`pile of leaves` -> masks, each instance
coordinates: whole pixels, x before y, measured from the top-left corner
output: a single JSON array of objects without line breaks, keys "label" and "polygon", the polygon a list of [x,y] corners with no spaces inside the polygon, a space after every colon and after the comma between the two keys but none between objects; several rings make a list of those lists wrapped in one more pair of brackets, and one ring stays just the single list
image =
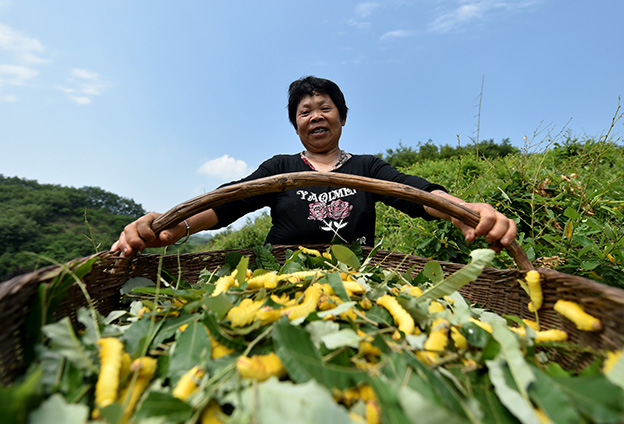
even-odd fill
[{"label": "pile of leaves", "polygon": [[[489,249],[473,250],[471,263],[446,279],[439,264],[430,261],[416,277],[374,265],[357,250],[334,244],[325,253],[304,248],[288,252],[285,264],[278,264],[269,248],[257,248],[254,271],[248,257],[232,252],[219,270],[204,270],[195,285],[165,277],[165,272],[154,282],[141,278],[129,280],[122,289],[126,308],[102,317],[94,308],[78,310],[79,330],[67,318],[46,324],[47,309],[38,314],[40,336],[32,340],[32,365],[10,387],[0,388],[0,409],[4,422],[123,423],[283,423],[518,423],[615,423],[624,422],[624,360],[616,355],[607,367],[607,352],[596,352],[597,361],[582,372],[565,371],[541,349],[573,351],[575,346],[563,341],[540,341],[539,332],[517,317],[498,315],[467,303],[457,290],[475,280],[494,256]],[[46,306],[46,290],[40,290],[42,305]],[[87,263],[79,272],[89,272]]]}]

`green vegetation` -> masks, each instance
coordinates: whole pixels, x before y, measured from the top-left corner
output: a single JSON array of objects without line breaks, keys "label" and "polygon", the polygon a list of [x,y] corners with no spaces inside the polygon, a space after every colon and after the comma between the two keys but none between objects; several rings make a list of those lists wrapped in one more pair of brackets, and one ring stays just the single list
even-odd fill
[{"label": "green vegetation", "polygon": [[142,207],[133,201],[95,187],[72,188],[46,184],[40,184],[35,181],[0,175],[0,282],[17,273],[33,270],[36,266],[50,265],[46,258],[59,262],[64,262],[77,258],[90,255],[100,250],[109,248],[125,225],[145,213]]},{"label": "green vegetation", "polygon": [[[529,150],[492,159],[469,154],[446,159],[430,160],[403,168],[405,172],[419,175],[445,185],[450,192],[468,201],[489,203],[517,221],[519,229],[518,242],[536,266],[550,267],[566,273],[580,275],[613,285],[624,286],[624,192],[622,186],[624,174],[624,149],[615,142],[591,139],[579,139],[568,135],[563,142],[554,142],[539,154]],[[461,263],[465,261],[470,249],[487,246],[483,240],[468,246],[459,231],[449,222],[430,222],[412,219],[393,209],[379,204],[377,231],[384,248]],[[504,267],[514,266],[507,253],[498,256],[497,266]]]},{"label": "green vegetation", "polygon": [[[390,149],[381,157],[393,164],[410,164],[397,167],[407,173],[417,175],[442,184],[452,193],[468,201],[489,203],[517,221],[519,228],[518,241],[535,266],[550,267],[569,274],[579,275],[616,286],[624,287],[624,148],[617,142],[608,138],[578,138],[569,133],[532,145],[529,140],[523,150],[510,147],[507,139],[498,145],[491,141],[474,146],[454,149],[448,146],[437,149],[429,143],[419,146],[419,150],[400,145],[396,150]],[[408,253],[443,261],[467,263],[470,250],[488,245],[481,239],[469,245],[463,241],[463,236],[450,222],[413,219],[394,209],[378,203],[376,237],[384,249]],[[200,247],[206,250],[240,248],[249,248],[262,243],[270,224],[270,216],[264,215],[240,229],[221,234],[209,244]],[[515,267],[510,256],[503,252],[497,256],[495,267]]]}]

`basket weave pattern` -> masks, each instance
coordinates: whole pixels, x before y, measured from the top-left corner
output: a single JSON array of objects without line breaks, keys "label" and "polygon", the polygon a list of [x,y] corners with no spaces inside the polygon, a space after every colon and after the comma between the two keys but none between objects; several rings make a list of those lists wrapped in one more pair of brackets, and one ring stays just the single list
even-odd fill
[{"label": "basket weave pattern", "polygon": [[[570,334],[570,341],[597,349],[614,350],[624,346],[624,291],[585,279],[546,269],[539,269],[542,279],[544,301],[540,313],[540,322],[544,328],[561,328]],[[97,260],[83,280],[96,309],[104,315],[118,308],[120,299],[119,289],[129,278],[144,277],[155,281],[161,267],[190,284],[196,283],[202,269],[214,270],[222,265],[230,250],[176,255],[138,255],[131,259],[122,259],[117,253],[105,252],[97,255]],[[24,323],[39,285],[50,282],[58,273],[65,272],[61,266],[53,266],[0,283],[0,318],[4,324],[0,333],[0,384],[5,385],[10,383],[18,372],[23,359]],[[503,270],[486,267],[477,280],[461,289],[462,295],[469,301],[501,315],[516,315],[522,318],[534,319],[534,315],[527,310],[528,297],[517,282],[527,272],[515,269]],[[578,302],[591,314],[601,319],[604,329],[597,333],[579,331],[568,321],[556,313],[551,307],[560,298]],[[378,250],[372,258],[371,263],[402,272],[412,268],[415,276],[430,259],[394,252]],[[78,285],[74,284],[56,312],[57,320],[67,315],[75,321],[76,311],[81,307],[87,307],[88,303]],[[555,359],[570,368],[580,368],[588,364],[593,356],[574,354]],[[275,246],[273,252],[279,262],[283,262],[288,249],[296,250],[298,246]],[[463,265],[447,262],[439,262],[447,275],[461,269]],[[235,250],[250,258],[251,264],[255,263],[255,255],[251,249]],[[368,255],[370,248],[364,248],[364,254]],[[90,258],[75,261],[76,265]]]}]

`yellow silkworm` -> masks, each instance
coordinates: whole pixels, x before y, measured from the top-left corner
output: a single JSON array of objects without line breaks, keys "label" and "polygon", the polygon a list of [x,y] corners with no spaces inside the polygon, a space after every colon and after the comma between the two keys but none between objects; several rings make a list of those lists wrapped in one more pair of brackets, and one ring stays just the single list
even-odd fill
[{"label": "yellow silkworm", "polygon": [[244,356],[245,355],[239,357],[236,363],[237,368],[242,378],[252,379],[258,381],[263,381],[273,376],[280,378],[288,374],[279,357],[276,353],[273,352],[266,355],[254,355],[250,357]]},{"label": "yellow silkworm", "polygon": [[578,304],[576,302],[563,300],[559,299],[554,306],[554,310],[556,311],[574,323],[577,329],[585,331],[598,331],[602,329],[602,325],[599,319],[585,312],[583,308]]},{"label": "yellow silkworm", "polygon": [[529,294],[531,301],[528,306],[528,308],[531,312],[535,312],[541,308],[543,301],[543,295],[540,280],[540,275],[536,270],[531,270],[526,273],[525,280],[529,289]]},{"label": "yellow silkworm", "polygon": [[123,344],[119,339],[111,337],[99,339],[97,343],[100,348],[99,352],[100,362],[100,371],[95,390],[95,403],[97,408],[103,408],[111,404],[116,401],[120,379],[120,375],[123,359]]},{"label": "yellow silkworm", "polygon": [[288,307],[282,310],[281,314],[287,316],[291,321],[299,318],[304,317],[315,311],[322,292],[320,285],[315,284],[310,286],[305,290],[304,295],[304,299],[302,303],[298,305]]},{"label": "yellow silkworm", "polygon": [[377,304],[385,308],[391,314],[398,329],[407,335],[413,334],[415,327],[415,322],[411,315],[400,305],[395,297],[386,294],[377,299]]},{"label": "yellow silkworm", "polygon": [[193,393],[196,391],[199,386],[199,382],[203,376],[204,372],[199,366],[195,366],[184,374],[180,379],[176,385],[172,392],[173,396],[184,401]]},{"label": "yellow silkworm", "polygon": [[247,289],[251,289],[251,290],[264,288],[269,289],[273,289],[277,287],[279,280],[278,275],[274,272],[269,272],[252,278],[247,281]]}]

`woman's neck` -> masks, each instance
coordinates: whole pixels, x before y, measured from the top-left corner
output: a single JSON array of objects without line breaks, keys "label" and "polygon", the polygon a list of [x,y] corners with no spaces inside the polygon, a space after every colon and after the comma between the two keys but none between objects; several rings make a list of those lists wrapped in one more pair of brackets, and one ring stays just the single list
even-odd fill
[{"label": "woman's neck", "polygon": [[339,160],[342,150],[337,147],[328,152],[318,153],[312,153],[308,150],[304,151],[304,155],[308,161],[312,164],[317,171],[326,172],[331,171],[335,166]]}]

